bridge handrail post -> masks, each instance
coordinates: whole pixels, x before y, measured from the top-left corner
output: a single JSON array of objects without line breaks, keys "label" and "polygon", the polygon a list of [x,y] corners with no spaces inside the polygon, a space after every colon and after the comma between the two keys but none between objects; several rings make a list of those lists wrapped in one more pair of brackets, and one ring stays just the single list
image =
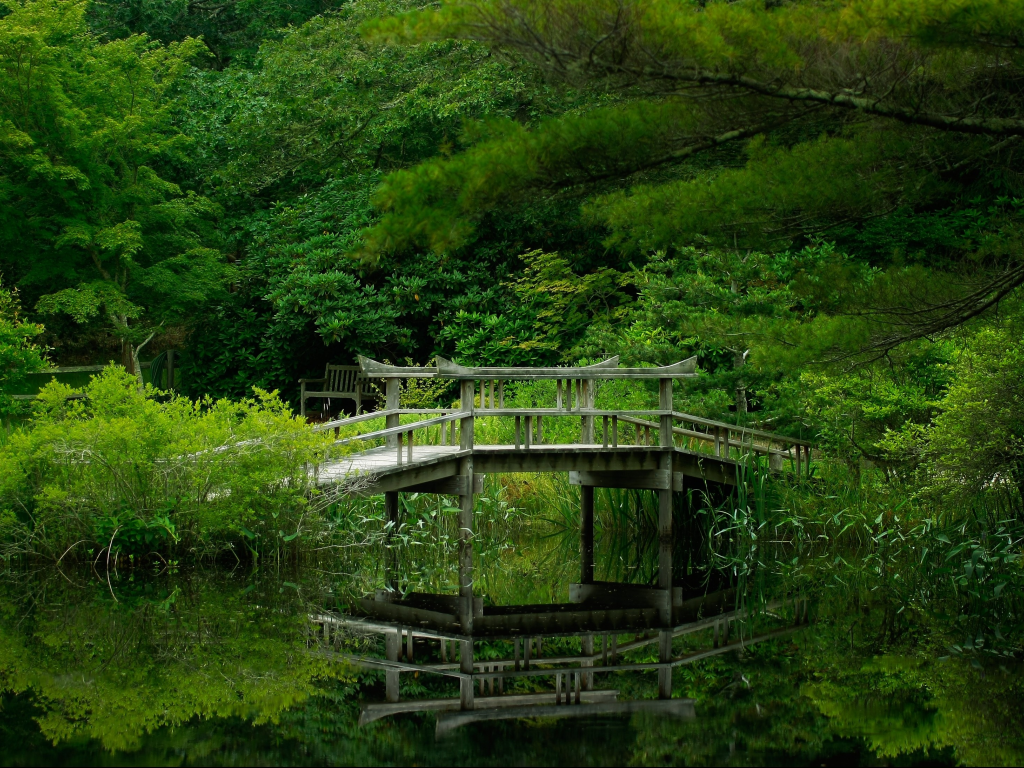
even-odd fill
[{"label": "bridge handrail post", "polygon": [[474,445],[474,416],[475,382],[471,380],[462,380],[460,385],[461,410],[465,415],[460,421],[460,450],[472,450]]},{"label": "bridge handrail post", "polygon": [[673,378],[661,378],[659,382],[659,409],[664,413],[660,416],[659,435],[659,446],[664,447],[674,447],[673,428]]},{"label": "bridge handrail post", "polygon": [[[385,389],[386,401],[385,406],[388,411],[396,411],[396,413],[390,414],[385,417],[385,427],[390,428],[399,426],[400,422],[400,417],[397,411],[400,407],[400,379],[396,378],[386,378]],[[400,443],[400,438],[397,436],[389,436],[385,439],[388,447],[397,447]]]}]

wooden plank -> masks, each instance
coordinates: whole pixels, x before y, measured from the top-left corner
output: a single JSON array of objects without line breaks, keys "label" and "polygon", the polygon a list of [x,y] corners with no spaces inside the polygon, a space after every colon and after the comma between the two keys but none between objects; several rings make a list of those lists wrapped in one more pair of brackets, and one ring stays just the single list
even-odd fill
[{"label": "wooden plank", "polygon": [[570,368],[562,367],[552,367],[518,368],[514,367],[472,368],[461,366],[441,357],[436,357],[438,378],[465,379],[541,380],[548,379],[557,379],[569,377],[580,380],[603,379],[650,379],[696,377],[696,356],[684,360],[667,366],[646,368],[617,368],[617,357],[591,366]]},{"label": "wooden plank", "polygon": [[556,718],[587,717],[644,713],[658,714],[690,721],[696,717],[693,699],[668,699],[664,700],[642,700],[623,702],[603,702],[575,705],[527,706],[442,713],[438,715],[435,736],[442,737],[463,726],[474,723],[525,718]]},{"label": "wooden plank", "polygon": [[584,471],[569,471],[569,484],[597,487],[633,489],[671,489],[672,479],[668,470],[601,471]]},{"label": "wooden plank", "polygon": [[516,451],[507,446],[474,446],[475,459],[479,471],[486,474],[532,472],[605,471],[638,471],[659,469],[658,453],[664,449],[642,446],[621,446],[616,449],[604,449],[600,446],[587,446],[572,444],[535,446],[527,450]]},{"label": "wooden plank", "polygon": [[587,606],[591,605],[595,607],[626,606],[637,608],[648,608],[667,611],[671,605],[671,596],[670,591],[642,585],[599,583],[570,584],[569,593],[570,602]]},{"label": "wooden plank", "polygon": [[428,626],[449,631],[460,628],[459,619],[457,615],[424,608],[415,608],[390,602],[367,599],[362,599],[357,602],[361,610],[369,617],[380,620],[386,620],[410,626]]},{"label": "wooden plank", "polygon": [[490,615],[486,608],[484,615],[474,622],[474,635],[478,637],[496,637],[510,635],[542,636],[575,635],[584,632],[634,632],[662,628],[659,610],[644,608],[592,609],[577,605],[564,606],[572,610],[553,610],[545,612],[513,613],[506,615]]},{"label": "wooden plank", "polygon": [[[446,698],[444,699],[421,699],[395,703],[377,703],[365,705],[360,715],[359,724],[361,726],[388,716],[399,714],[434,711],[434,712],[459,711],[461,702],[459,698]],[[475,698],[474,711],[522,706],[547,705],[552,702],[553,696],[550,692],[537,694],[512,694]],[[580,696],[584,704],[614,701],[620,693],[616,690],[587,691]]]},{"label": "wooden plank", "polygon": [[[461,476],[454,476],[439,480],[402,487],[402,492],[433,493],[447,495],[466,495],[466,485],[465,478]],[[479,494],[483,493],[484,475],[476,473],[473,477],[473,494]]]},{"label": "wooden plank", "polygon": [[359,365],[364,375],[369,378],[431,378],[437,375],[437,367],[394,366],[378,362],[361,355],[357,355]]},{"label": "wooden plank", "polygon": [[[673,456],[673,474],[692,478],[696,478],[706,483],[736,486],[737,482],[737,475],[738,463],[733,460],[710,456],[676,449]],[[683,485],[681,481],[678,490],[683,490]]]}]

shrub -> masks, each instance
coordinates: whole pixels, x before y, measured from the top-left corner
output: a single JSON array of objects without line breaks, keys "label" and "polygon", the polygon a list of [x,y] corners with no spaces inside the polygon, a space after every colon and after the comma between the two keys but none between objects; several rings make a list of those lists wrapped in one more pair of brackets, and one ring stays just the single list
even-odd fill
[{"label": "shrub", "polygon": [[328,438],[307,428],[275,394],[256,390],[253,398],[238,401],[202,399],[196,401],[151,389],[140,391],[134,378],[121,367],[109,367],[79,391],[54,381],[41,391],[34,417],[24,429],[14,432],[0,451],[0,509],[8,513],[4,530],[14,529],[10,513],[31,532],[21,551],[58,557],[71,547],[79,557],[90,549],[145,555],[149,552],[211,554],[228,549],[281,553],[282,547],[317,532],[317,519],[308,502],[314,490],[307,467],[321,459]]}]

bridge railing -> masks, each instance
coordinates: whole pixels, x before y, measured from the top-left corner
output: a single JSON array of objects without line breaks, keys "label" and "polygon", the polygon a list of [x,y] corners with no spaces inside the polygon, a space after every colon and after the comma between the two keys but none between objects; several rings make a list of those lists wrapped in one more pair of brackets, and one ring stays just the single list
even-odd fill
[{"label": "bridge railing", "polygon": [[[546,445],[544,428],[545,420],[572,418],[582,421],[577,438],[570,444],[608,448],[635,446],[670,446],[722,458],[740,459],[750,453],[768,457],[770,469],[781,471],[788,460],[798,476],[810,471],[811,447],[810,442],[752,428],[709,419],[677,411],[647,410],[608,410],[592,408],[528,408],[476,407],[475,401],[469,409],[388,409],[320,424],[313,428],[319,431],[335,429],[336,433],[365,422],[382,419],[394,425],[353,435],[340,436],[335,445],[349,448],[381,441],[394,450],[398,464],[413,462],[416,446],[449,446],[468,451],[483,444],[475,438],[474,422],[478,420],[504,420],[511,429],[508,439],[497,442],[515,450],[525,450]],[[661,431],[665,419],[671,424],[672,438],[662,439]],[[425,417],[402,424],[402,417]],[[559,435],[564,438],[567,431],[561,428]],[[492,439],[497,431],[488,430]]]}]

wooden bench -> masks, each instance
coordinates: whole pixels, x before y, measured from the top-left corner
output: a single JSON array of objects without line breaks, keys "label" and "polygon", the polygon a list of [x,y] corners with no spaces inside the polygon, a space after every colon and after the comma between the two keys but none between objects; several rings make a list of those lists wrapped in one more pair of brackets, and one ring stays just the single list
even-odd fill
[{"label": "wooden bench", "polygon": [[[346,399],[354,400],[356,407],[356,415],[360,414],[364,389],[370,380],[362,374],[360,366],[326,365],[325,377],[314,379],[298,379],[301,386],[300,401],[300,411],[302,416],[306,416],[306,399],[312,397]],[[307,385],[322,384],[322,389],[315,390],[307,389]]]}]

